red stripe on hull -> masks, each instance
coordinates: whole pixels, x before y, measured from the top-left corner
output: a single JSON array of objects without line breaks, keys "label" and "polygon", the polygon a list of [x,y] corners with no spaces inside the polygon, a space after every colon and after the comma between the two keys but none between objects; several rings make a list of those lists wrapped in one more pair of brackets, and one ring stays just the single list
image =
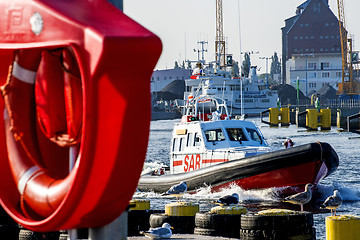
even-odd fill
[{"label": "red stripe on hull", "polygon": [[181,160],[177,161],[173,161],[173,165],[174,167],[179,166],[181,166],[183,163],[183,161]]},{"label": "red stripe on hull", "polygon": [[[320,162],[312,162],[280,169],[271,171],[253,176],[222,184],[218,186],[212,188],[213,192],[219,191],[223,188],[227,187],[230,185],[236,184],[245,190],[254,189],[259,189],[275,187],[288,187],[286,186],[295,187],[299,187],[303,188],[307,183],[311,183],[316,184],[315,179],[318,173],[320,166]],[[298,191],[294,189],[294,192]]]},{"label": "red stripe on hull", "polygon": [[227,159],[203,159],[202,162],[203,164],[210,163],[215,163],[226,162],[229,160]]}]

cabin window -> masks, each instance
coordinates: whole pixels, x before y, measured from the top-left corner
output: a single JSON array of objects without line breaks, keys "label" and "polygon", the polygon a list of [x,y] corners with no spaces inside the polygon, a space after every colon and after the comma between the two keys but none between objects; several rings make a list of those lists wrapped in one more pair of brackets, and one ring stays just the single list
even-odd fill
[{"label": "cabin window", "polygon": [[197,133],[195,133],[194,140],[194,146],[200,146],[200,140],[201,142],[200,135]]},{"label": "cabin window", "polygon": [[250,137],[253,141],[261,142],[262,141],[261,137],[258,132],[254,129],[246,128],[247,132],[249,133]]},{"label": "cabin window", "polygon": [[173,142],[174,140],[173,147],[173,152],[177,151],[181,148],[179,148],[180,140],[179,138],[174,138]]},{"label": "cabin window", "polygon": [[247,137],[246,137],[242,128],[227,128],[226,130],[229,138],[231,142],[232,141],[240,141],[238,142],[244,141],[248,141]]},{"label": "cabin window", "polygon": [[180,152],[183,151],[184,147],[185,138],[180,138],[179,141],[179,150]]},{"label": "cabin window", "polygon": [[221,141],[225,140],[225,137],[221,129],[215,129],[213,130],[209,130],[205,131],[205,135],[208,142]]},{"label": "cabin window", "polygon": [[175,150],[175,145],[176,139],[173,139],[172,144],[172,152],[176,151]]},{"label": "cabin window", "polygon": [[193,139],[194,135],[193,133],[188,133],[187,136],[187,141],[186,145],[187,147],[192,146]]}]

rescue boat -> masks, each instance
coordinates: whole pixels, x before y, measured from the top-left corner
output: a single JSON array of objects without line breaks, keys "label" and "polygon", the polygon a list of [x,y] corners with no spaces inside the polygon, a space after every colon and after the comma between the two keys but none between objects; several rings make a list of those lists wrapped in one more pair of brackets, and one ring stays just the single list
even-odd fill
[{"label": "rescue boat", "polygon": [[173,185],[183,181],[187,182],[189,192],[193,192],[202,187],[211,187],[212,191],[217,191],[230,185],[235,184],[246,190],[251,189],[259,189],[275,187],[283,188],[288,194],[302,190],[307,183],[317,184],[321,180],[336,170],[339,164],[339,160],[336,152],[328,143],[316,142],[281,150],[273,150],[269,145],[260,130],[255,123],[246,120],[245,116],[236,116],[232,118],[229,114],[225,100],[213,95],[196,95],[189,98],[180,123],[174,125],[170,153],[170,164],[168,172],[157,171],[144,173],[139,180],[138,191],[166,192]]}]

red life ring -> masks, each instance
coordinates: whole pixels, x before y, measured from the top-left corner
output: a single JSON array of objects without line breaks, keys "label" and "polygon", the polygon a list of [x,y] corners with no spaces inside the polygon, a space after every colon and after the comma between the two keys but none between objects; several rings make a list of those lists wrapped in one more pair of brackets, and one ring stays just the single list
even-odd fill
[{"label": "red life ring", "polygon": [[[40,122],[40,126],[46,136],[50,139],[53,132],[58,133],[63,127],[60,120],[62,111],[61,110],[64,98],[64,94],[59,94],[55,100],[51,102],[51,98],[47,98],[38,93],[36,99],[43,98],[42,104],[36,104],[35,97],[35,78],[42,79],[43,76],[48,77],[49,70],[52,76],[52,83],[47,82],[46,86],[41,89],[48,94],[55,94],[55,88],[65,84],[62,82],[62,72],[57,65],[60,61],[56,62],[56,58],[51,58],[48,51],[36,50],[21,50],[16,55],[12,70],[9,74],[9,81],[2,87],[2,93],[4,97],[6,110],[4,115],[6,140],[8,148],[10,166],[21,197],[20,206],[25,215],[30,217],[38,215],[41,217],[47,217],[51,215],[61,203],[69,189],[74,178],[74,174],[64,174],[64,168],[60,173],[58,168],[66,164],[61,164],[57,165],[57,171],[50,172],[48,165],[58,161],[63,161],[66,150],[52,147],[51,152],[56,151],[56,156],[52,156],[55,161],[43,162],[44,151],[41,151],[41,145],[47,144],[47,149],[52,144],[46,143],[46,139],[40,139],[41,133],[36,132],[37,126],[36,119]],[[57,58],[64,62],[69,61],[70,55],[68,50],[64,49]],[[69,79],[65,78],[65,83],[69,85],[66,90],[73,92],[75,91],[81,94],[81,88],[77,89],[69,84]],[[57,121],[48,121],[48,124],[43,123],[41,115],[46,115],[50,119],[58,118]],[[74,102],[68,99],[65,103],[67,109],[74,109]],[[41,105],[50,105],[48,110],[52,109],[52,112],[46,111],[36,111],[35,108],[46,107]],[[74,116],[70,116],[65,119],[69,120],[70,131],[74,130],[72,124]],[[57,142],[61,147],[66,145],[66,140],[52,140]],[[39,66],[43,66],[40,72],[40,77],[35,77]],[[53,175],[66,176],[63,180]],[[47,132],[46,128],[50,128],[59,127],[57,130],[51,129]],[[46,126],[55,122],[55,126]],[[36,117],[36,112],[41,113]],[[63,89],[57,89],[58,93]],[[41,55],[43,59],[40,64]],[[71,136],[71,133],[64,135]],[[59,116],[55,112],[60,112]]]}]

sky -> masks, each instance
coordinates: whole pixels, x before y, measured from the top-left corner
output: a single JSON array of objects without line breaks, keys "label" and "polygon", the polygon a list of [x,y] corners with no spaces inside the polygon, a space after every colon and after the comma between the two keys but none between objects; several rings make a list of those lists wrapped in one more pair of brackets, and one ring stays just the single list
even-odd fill
[{"label": "sky", "polygon": [[[205,57],[206,62],[215,60],[215,56],[216,14],[216,0],[124,0],[124,13],[160,37],[163,45],[163,52],[155,69],[169,69],[174,67],[175,61],[181,62],[185,60],[197,60],[198,55],[193,49],[199,49],[198,41],[207,41]],[[296,7],[306,0],[223,0],[223,13],[224,35],[226,39],[227,53],[233,54],[234,61],[240,61],[240,52],[254,51],[259,53],[251,55],[251,64],[260,67],[259,73],[266,73],[266,60],[259,57],[270,57],[276,52],[281,58],[281,28],[285,26],[284,20],[295,15]],[[358,14],[360,10],[360,0],[343,0],[345,8],[346,26],[349,32],[353,37],[355,50],[360,50],[360,28]],[[337,0],[329,0],[330,9],[338,16]],[[270,66],[270,59],[267,66]]]}]

